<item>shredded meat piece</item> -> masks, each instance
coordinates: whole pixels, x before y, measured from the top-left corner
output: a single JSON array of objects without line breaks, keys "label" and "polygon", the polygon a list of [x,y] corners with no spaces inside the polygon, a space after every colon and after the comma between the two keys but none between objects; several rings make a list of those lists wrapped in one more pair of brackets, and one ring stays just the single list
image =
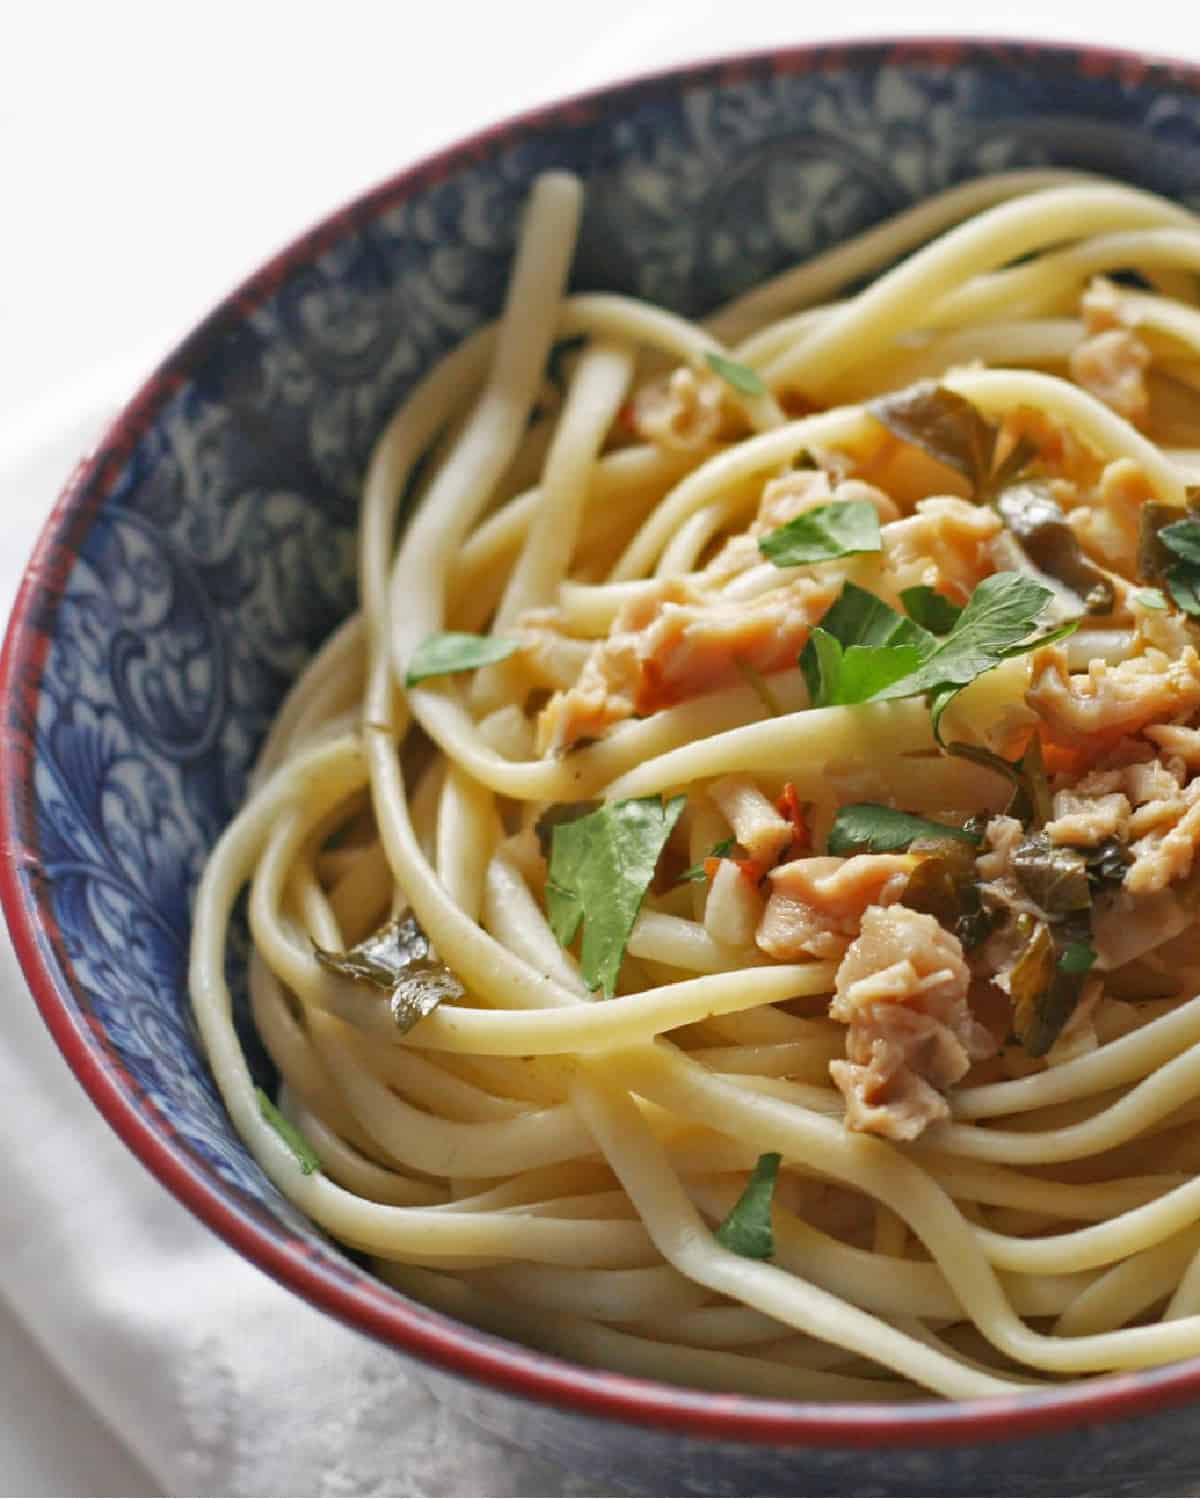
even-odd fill
[{"label": "shredded meat piece", "polygon": [[1154,496],[1154,491],[1142,468],[1132,459],[1122,458],[1108,463],[1100,473],[1097,483],[1082,494],[1074,493],[1063,501],[1069,510],[1068,521],[1084,549],[1104,565],[1127,577],[1136,577],[1141,507]]},{"label": "shredded meat piece", "polygon": [[1140,337],[1124,328],[1109,328],[1088,337],[1071,352],[1069,368],[1072,379],[1119,415],[1134,423],[1143,422],[1149,413],[1149,395],[1145,380],[1145,372],[1151,361],[1151,351]]},{"label": "shredded meat piece", "polygon": [[1003,530],[1003,522],[990,506],[978,506],[953,496],[931,496],[917,502],[915,514],[882,527],[883,550],[886,566],[895,576],[895,590],[922,584],[935,587],[964,603],[980,580],[995,570],[988,546]]},{"label": "shredded meat piece", "polygon": [[553,608],[526,611],[520,618],[517,633],[523,645],[522,662],[532,679],[540,685],[553,688],[567,688],[576,682],[591,650],[590,643],[564,633],[560,612]]},{"label": "shredded meat piece", "polygon": [[[1107,838],[1121,835],[1131,810],[1129,798],[1119,790],[1105,792],[1086,790],[1083,782],[1075,788],[1056,792],[1053,797],[1053,819],[1046,824],[1045,832],[1055,844],[1094,848]],[[1120,773],[1105,773],[1106,777],[1115,775],[1119,785]]]},{"label": "shredded meat piece", "polygon": [[1190,645],[1173,661],[1157,648],[1148,648],[1143,654],[1112,666],[1096,658],[1084,674],[1069,674],[1065,649],[1051,645],[1034,654],[1033,680],[1025,701],[1038,714],[1056,743],[1084,747],[1113,742],[1119,736],[1135,733],[1148,724],[1190,716],[1200,704],[1200,657]]},{"label": "shredded meat piece", "polygon": [[829,959],[841,956],[851,939],[857,935],[862,914],[872,904],[885,905],[899,898],[920,857],[906,854],[853,855],[849,857],[811,856],[793,860],[769,872],[771,891],[756,937],[758,947],[783,962],[809,956]]},{"label": "shredded meat piece", "polygon": [[635,714],[647,715],[693,696],[734,684],[745,666],[764,676],[794,666],[812,626],[825,612],[837,592],[837,583],[801,577],[745,602],[706,595],[684,580],[664,580],[658,590],[629,602],[618,615],[607,638],[594,644],[574,687],[555,694],[538,718],[538,742],[541,753],[564,749],[583,739],[597,739],[612,725]]},{"label": "shredded meat piece", "polygon": [[894,905],[869,907],[862,917],[860,936],[851,944],[839,966],[830,1017],[847,1023],[846,1059],[830,1062],[830,1073],[846,1101],[845,1127],[901,1140],[914,1140],[932,1122],[949,1116],[944,1092],[964,1076],[973,1061],[992,1055],[997,1048],[991,1033],[976,1021],[966,1001],[971,978],[959,941],[929,915]]},{"label": "shredded meat piece", "polygon": [[632,423],[639,436],[662,447],[677,450],[692,450],[702,447],[716,438],[722,424],[724,393],[721,383],[714,375],[698,372],[687,366],[681,366],[666,376],[643,387],[633,400]]},{"label": "shredded meat piece", "polygon": [[738,842],[744,848],[751,859],[765,866],[771,866],[791,841],[795,832],[793,824],[778,811],[748,775],[736,774],[721,778],[710,785],[709,795],[729,823]]}]

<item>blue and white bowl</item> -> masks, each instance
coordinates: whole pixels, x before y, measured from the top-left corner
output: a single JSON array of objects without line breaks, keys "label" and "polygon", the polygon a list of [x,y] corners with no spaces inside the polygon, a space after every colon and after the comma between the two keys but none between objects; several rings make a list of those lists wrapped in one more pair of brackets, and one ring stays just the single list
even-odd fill
[{"label": "blue and white bowl", "polygon": [[[205,855],[241,800],[250,763],[289,681],[354,600],[353,555],[358,493],[372,442],[394,407],[435,359],[499,309],[520,206],[536,173],[565,165],[587,180],[587,209],[576,284],[630,291],[692,314],[950,184],[1003,167],[1060,164],[1108,173],[1200,207],[1200,72],[1182,65],[1049,46],[937,41],[804,49],[706,64],[621,85],[503,124],[401,174],[318,225],[221,304],[149,380],[65,489],[28,569],[4,646],[0,890],[18,953],[47,1024],[100,1111],[159,1179],[232,1245],[312,1302],[432,1366],[446,1401],[611,1488],[709,1494],[1156,1493],[1200,1479],[1200,1360],[1014,1400],[841,1408],[707,1394],[578,1367],[492,1338],[414,1304],[374,1279],[297,1213],[265,1178],[230,1127],[196,1040],[185,987],[190,905]],[[271,1066],[244,1028],[264,1084]],[[236,982],[245,953],[229,955]]]}]

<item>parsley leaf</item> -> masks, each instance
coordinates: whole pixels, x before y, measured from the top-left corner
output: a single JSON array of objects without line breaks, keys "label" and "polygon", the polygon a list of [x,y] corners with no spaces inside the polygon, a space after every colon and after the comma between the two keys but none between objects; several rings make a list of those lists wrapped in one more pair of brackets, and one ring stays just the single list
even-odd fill
[{"label": "parsley leaf", "polygon": [[834,501],[803,513],[758,540],[759,552],[780,568],[822,562],[853,554],[880,551],[882,545],[878,513],[870,501]]},{"label": "parsley leaf", "polygon": [[1096,962],[1098,956],[1088,940],[1080,940],[1069,943],[1063,950],[1059,957],[1058,964],[1059,971],[1070,976],[1079,976],[1088,973]]},{"label": "parsley leaf", "polygon": [[893,683],[914,673],[937,639],[870,592],[848,582],[812,633],[799,659],[814,707],[864,702],[879,695]]},{"label": "parsley leaf", "polygon": [[1000,572],[981,581],[949,633],[937,640],[912,676],[893,683],[878,696],[892,698],[929,692],[935,736],[944,710],[961,689],[1004,660],[1056,641],[1073,632],[1078,622],[1072,622],[1029,640],[1040,613],[1053,596],[1051,589],[1020,573]]},{"label": "parsley leaf", "polygon": [[828,852],[834,856],[863,850],[873,853],[880,853],[906,850],[913,840],[920,838],[950,838],[974,845],[979,843],[981,836],[978,832],[913,815],[880,804],[860,803],[843,806],[838,810],[828,836]]},{"label": "parsley leaf", "polygon": [[1164,548],[1171,558],[1179,559],[1164,570],[1164,580],[1172,601],[1189,616],[1200,616],[1200,521],[1192,516],[1161,527],[1156,534],[1160,555]]},{"label": "parsley leaf", "polygon": [[774,1256],[774,1242],[771,1216],[772,1200],[781,1163],[780,1153],[771,1152],[760,1155],[746,1186],[734,1207],[716,1230],[716,1239],[725,1248],[744,1257],[765,1260]]},{"label": "parsley leaf", "polygon": [[546,896],[549,923],[562,946],[569,946],[583,923],[581,966],[583,978],[591,989],[601,988],[608,999],[613,995],[625,949],[662,851],[687,801],[682,794],[665,804],[656,796],[609,804],[572,822],[560,823],[553,828]]},{"label": "parsley leaf", "polygon": [[[678,877],[677,883],[701,883],[708,878],[706,870],[706,860],[689,867]],[[707,859],[719,859],[729,855],[735,846],[736,840],[731,836],[720,841],[712,846]]]},{"label": "parsley leaf", "polygon": [[752,397],[761,396],[767,394],[767,387],[755,370],[726,356],[710,351],[706,356],[706,360],[711,370],[741,394]]},{"label": "parsley leaf", "polygon": [[519,640],[457,632],[443,632],[429,636],[417,647],[409,661],[405,685],[410,686],[428,678],[470,670],[504,660],[522,648]]},{"label": "parsley leaf", "polygon": [[982,580],[945,635],[937,636],[867,591],[849,582],[812,632],[799,660],[815,707],[929,694],[935,736],[945,707],[961,689],[1004,660],[1065,637],[1077,627],[1074,621],[1029,640],[1039,614],[1053,595],[1050,589],[1023,574],[1003,571]]},{"label": "parsley leaf", "polygon": [[1190,517],[1166,526],[1158,531],[1158,538],[1176,557],[1194,565],[1200,565],[1200,520]]},{"label": "parsley leaf", "polygon": [[311,1175],[322,1171],[322,1165],[314,1149],[304,1136],[281,1112],[262,1088],[255,1088],[255,1094],[261,1116],[276,1132],[294,1155],[304,1175]]},{"label": "parsley leaf", "polygon": [[935,635],[944,635],[952,629],[962,613],[962,609],[954,604],[941,593],[927,585],[917,585],[901,591],[900,597],[908,616],[924,629]]}]

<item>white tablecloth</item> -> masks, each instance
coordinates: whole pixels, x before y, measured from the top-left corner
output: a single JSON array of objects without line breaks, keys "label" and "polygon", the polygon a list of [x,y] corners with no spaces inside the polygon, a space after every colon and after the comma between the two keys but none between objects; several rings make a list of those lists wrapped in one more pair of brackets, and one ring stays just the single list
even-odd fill
[{"label": "white tablecloth", "polygon": [[[71,465],[138,375],[229,286],[318,214],[412,159],[510,111],[639,70],[731,50],[833,37],[967,32],[1090,41],[1200,57],[1200,23],[1190,11],[1154,0],[1101,15],[1092,0],[1010,0],[1000,9],[954,3],[862,4],[833,13],[787,0],[609,0],[597,7],[522,0],[315,4],[208,0],[204,5],[40,0],[37,6],[0,5],[0,173],[5,209],[0,261],[0,599],[6,609],[37,527]],[[42,1031],[5,941],[0,947],[0,1494],[584,1494],[586,1485],[455,1424],[452,1432],[416,1382],[407,1388],[404,1430],[396,1432],[396,1364],[386,1353],[299,1304],[197,1225],[134,1161],[94,1113]]]}]

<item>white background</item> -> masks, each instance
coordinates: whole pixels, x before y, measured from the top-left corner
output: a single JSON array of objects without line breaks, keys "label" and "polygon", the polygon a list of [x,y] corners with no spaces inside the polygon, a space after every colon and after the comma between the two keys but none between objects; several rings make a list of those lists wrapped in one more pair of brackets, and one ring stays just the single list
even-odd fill
[{"label": "white background", "polygon": [[[1095,1],[1006,0],[1002,6],[937,3],[811,5],[799,0],[565,0],[544,4],[529,0],[330,0],[320,5],[291,0],[208,0],[203,4],[0,0],[0,605],[6,609],[24,556],[56,488],[99,425],[150,366],[222,293],[313,219],[419,156],[508,113],[621,76],[726,51],[851,36],[970,34],[1113,44],[1200,61],[1200,23],[1191,7],[1146,1],[1100,10]],[[120,1446],[83,1408],[53,1367],[70,1368],[69,1350],[38,1350],[21,1325],[37,1322],[0,1303],[0,1494],[158,1493]],[[98,1173],[142,1170],[85,1133],[105,1128],[85,1113],[80,1152],[96,1150]],[[0,1016],[26,1003],[16,992],[0,998]],[[21,1152],[19,1133],[3,1149]]]}]

